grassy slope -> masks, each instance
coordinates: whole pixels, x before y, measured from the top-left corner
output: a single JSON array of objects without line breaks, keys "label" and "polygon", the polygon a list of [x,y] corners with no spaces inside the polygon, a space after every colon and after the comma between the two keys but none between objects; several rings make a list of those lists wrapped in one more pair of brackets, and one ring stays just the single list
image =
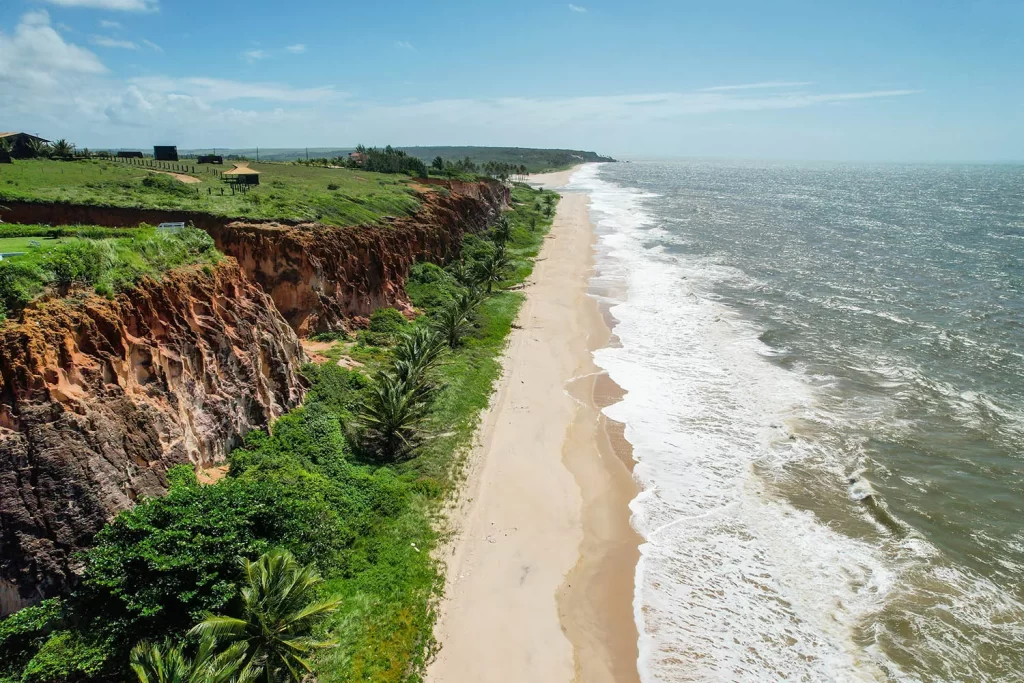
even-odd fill
[{"label": "grassy slope", "polygon": [[[215,248],[213,241],[205,232],[192,228],[176,233],[169,233],[150,227],[141,227],[132,231],[129,236],[119,236],[123,231],[96,229],[99,234],[109,233],[113,235],[104,239],[90,239],[74,237],[51,238],[11,237],[0,239],[0,252],[9,245],[35,240],[41,243],[39,247],[26,247],[24,255],[0,261],[0,321],[21,310],[29,301],[48,292],[68,293],[72,288],[93,288],[96,293],[109,296],[132,287],[143,277],[159,278],[165,271],[185,265],[218,263],[222,256]],[[5,226],[9,231],[22,228],[30,234],[39,226]],[[89,228],[79,228],[86,233]]]},{"label": "grassy slope", "polygon": [[62,238],[40,237],[8,237],[6,238],[0,238],[0,253],[21,252],[28,252],[33,249],[38,248],[32,243],[39,243],[39,248],[44,248],[54,246],[64,240]]},{"label": "grassy slope", "polygon": [[0,167],[0,200],[50,201],[113,206],[188,210],[241,218],[314,220],[341,226],[375,222],[385,215],[410,215],[418,209],[419,201],[405,176],[379,174],[339,169],[313,168],[289,164],[252,163],[252,167],[261,172],[261,185],[244,194],[232,195],[229,187],[211,169],[230,170],[230,165],[219,167],[195,165],[195,176],[204,182],[185,185],[168,176],[159,176],[154,187],[144,185],[143,180],[154,175],[141,167],[119,162],[95,160],[71,162],[28,160]]}]

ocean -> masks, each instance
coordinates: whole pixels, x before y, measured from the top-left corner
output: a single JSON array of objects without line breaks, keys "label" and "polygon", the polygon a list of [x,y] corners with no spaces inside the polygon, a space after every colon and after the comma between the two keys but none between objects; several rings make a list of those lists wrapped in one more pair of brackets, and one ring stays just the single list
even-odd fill
[{"label": "ocean", "polygon": [[1024,681],[1024,166],[794,164],[693,162],[588,165],[573,175],[568,189],[589,193],[598,242],[592,290],[614,316],[615,343],[596,352],[596,361],[628,393],[605,411],[625,424],[642,493],[631,503],[633,525],[644,538],[634,597],[643,681]]}]

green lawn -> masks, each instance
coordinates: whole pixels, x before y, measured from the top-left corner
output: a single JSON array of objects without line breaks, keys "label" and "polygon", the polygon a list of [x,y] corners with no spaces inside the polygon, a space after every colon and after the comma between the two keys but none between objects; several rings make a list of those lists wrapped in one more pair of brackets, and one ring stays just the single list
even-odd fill
[{"label": "green lawn", "polygon": [[121,162],[97,160],[77,161],[25,160],[0,167],[0,200],[49,201],[110,206],[190,210],[241,218],[309,220],[340,226],[377,222],[383,216],[401,216],[415,213],[420,203],[408,177],[339,169],[319,168],[279,163],[250,163],[261,175],[261,184],[245,194],[231,194],[231,187],[213,172],[230,170],[230,163],[220,166],[186,164],[202,182],[195,184],[181,183],[170,176],[152,173],[142,167]]},{"label": "green lawn", "polygon": [[[0,238],[0,254],[15,252],[27,252],[37,249],[50,247],[60,243],[65,238],[31,237],[13,237],[9,238]],[[36,242],[39,246],[32,246]]]}]

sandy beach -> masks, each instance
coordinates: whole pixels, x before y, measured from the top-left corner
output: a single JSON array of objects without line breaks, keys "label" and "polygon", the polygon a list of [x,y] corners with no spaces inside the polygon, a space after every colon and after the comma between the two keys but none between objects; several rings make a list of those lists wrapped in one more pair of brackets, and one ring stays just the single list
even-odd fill
[{"label": "sandy beach", "polygon": [[[431,683],[586,681],[636,681],[637,639],[632,603],[639,538],[630,527],[628,503],[638,493],[630,471],[632,459],[620,427],[601,415],[600,409],[618,399],[622,391],[593,364],[591,352],[609,343],[610,329],[595,300],[587,294],[595,239],[584,194],[565,193],[527,289],[525,302],[503,358],[503,376],[482,423],[459,505],[449,517],[455,534],[441,559],[447,563],[447,585],[436,633],[441,649],[426,675]],[[571,172],[530,177],[532,182],[554,189],[566,185]]]}]

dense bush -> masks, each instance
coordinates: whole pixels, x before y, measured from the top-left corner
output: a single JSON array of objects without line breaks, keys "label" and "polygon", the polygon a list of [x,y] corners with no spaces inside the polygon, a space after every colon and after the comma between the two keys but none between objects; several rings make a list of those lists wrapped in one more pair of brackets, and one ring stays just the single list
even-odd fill
[{"label": "dense bush", "polygon": [[170,175],[154,173],[143,178],[141,184],[145,189],[179,197],[195,197],[197,193],[193,188]]}]

